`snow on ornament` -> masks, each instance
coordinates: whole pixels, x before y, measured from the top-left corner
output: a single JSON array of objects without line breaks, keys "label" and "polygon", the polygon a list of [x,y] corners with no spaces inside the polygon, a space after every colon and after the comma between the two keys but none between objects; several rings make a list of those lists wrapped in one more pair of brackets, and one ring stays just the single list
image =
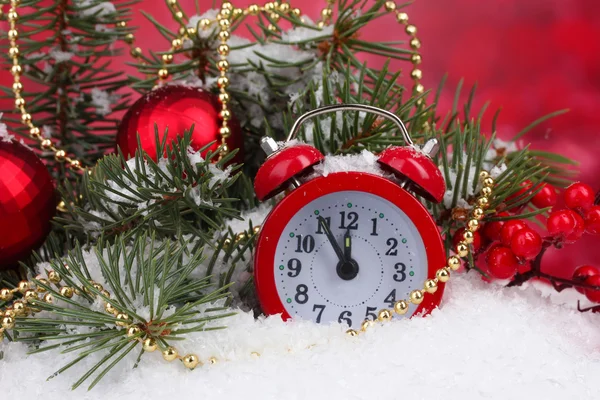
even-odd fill
[{"label": "snow on ornament", "polygon": [[[342,104],[319,108],[305,114],[296,121],[287,140],[292,140],[303,122],[316,115],[347,110],[371,112],[392,120],[399,128],[408,146],[390,147],[377,156],[366,154],[324,161],[324,156],[314,147],[300,143],[289,146],[280,146],[270,138],[263,139],[262,146],[268,156],[255,178],[255,190],[259,200],[266,200],[287,189],[292,188],[264,220],[257,242],[254,273],[258,297],[264,312],[268,314],[282,314],[283,318],[299,317],[319,323],[340,322],[354,329],[360,328],[366,319],[388,318],[379,311],[393,309],[405,317],[429,314],[439,303],[443,294],[444,284],[437,285],[436,272],[446,264],[444,247],[437,225],[428,211],[411,191],[439,204],[446,189],[443,177],[429,156],[437,150],[433,140],[420,149],[413,144],[403,123],[392,113],[371,106]],[[311,169],[322,174],[301,182],[302,175],[311,175]],[[350,164],[358,164],[359,170],[351,170]],[[424,282],[429,295],[423,297]]]}]

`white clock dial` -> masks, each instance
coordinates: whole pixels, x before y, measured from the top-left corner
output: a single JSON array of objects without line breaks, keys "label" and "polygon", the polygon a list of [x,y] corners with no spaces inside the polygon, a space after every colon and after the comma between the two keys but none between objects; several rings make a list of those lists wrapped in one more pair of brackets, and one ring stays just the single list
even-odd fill
[{"label": "white clock dial", "polygon": [[[278,242],[275,255],[275,278],[278,295],[287,312],[292,316],[324,323],[335,321],[347,324],[356,329],[366,319],[375,319],[379,310],[392,308],[397,300],[408,299],[410,291],[421,287],[427,276],[427,258],[423,241],[415,225],[403,211],[387,200],[369,193],[358,191],[340,191],[323,196],[307,204],[288,222]],[[410,317],[416,310],[416,306],[412,305],[404,317]]]}]

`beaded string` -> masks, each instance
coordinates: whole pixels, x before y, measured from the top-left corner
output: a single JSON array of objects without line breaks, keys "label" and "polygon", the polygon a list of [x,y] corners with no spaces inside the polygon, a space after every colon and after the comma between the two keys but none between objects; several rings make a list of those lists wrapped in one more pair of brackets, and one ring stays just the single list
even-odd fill
[{"label": "beaded string", "polygon": [[[461,264],[460,257],[464,258],[469,254],[470,246],[474,239],[474,232],[478,230],[493,191],[494,181],[487,171],[482,171],[479,177],[483,186],[475,206],[471,211],[462,240],[454,248],[456,255],[452,255],[448,258],[445,266],[438,269],[434,278],[429,278],[424,281],[422,289],[416,289],[410,292],[408,299],[397,301],[392,309],[383,309],[378,312],[377,319],[381,323],[390,321],[394,315],[406,315],[411,303],[417,305],[422,303],[426,295],[436,293],[439,283],[444,283],[449,280],[451,271],[457,271]],[[202,364],[199,356],[193,353],[181,355],[175,346],[161,346],[155,339],[141,329],[142,320],[138,324],[127,314],[119,312],[110,302],[111,294],[98,283],[91,282],[94,288],[98,290],[104,298],[104,310],[117,318],[116,326],[124,328],[127,336],[133,341],[139,342],[145,352],[154,352],[160,348],[163,358],[167,361],[180,360],[188,369],[193,369]],[[22,297],[14,301],[12,305],[0,310],[1,323],[0,328],[0,339],[1,341],[5,330],[10,330],[14,328],[17,319],[33,315],[36,302],[42,301],[48,303],[55,302],[54,295],[47,293],[45,288],[30,281],[21,281],[16,288],[10,289],[6,288],[0,289],[0,300],[7,302],[11,301],[17,293]],[[37,280],[41,284],[48,286],[52,283],[56,286],[61,297],[68,299],[87,290],[60,285],[62,278],[56,271],[47,271],[47,279],[42,278]],[[360,331],[352,329],[345,331],[350,336],[356,336],[373,326],[375,322],[370,320],[366,320],[362,323]],[[245,231],[237,235],[236,242],[242,240],[248,235]],[[212,356],[207,359],[208,364],[214,364],[218,361],[216,357]],[[252,356],[260,356],[259,352],[251,352]],[[258,231],[260,227],[254,227],[254,234]],[[311,349],[314,345],[306,347]]]}]

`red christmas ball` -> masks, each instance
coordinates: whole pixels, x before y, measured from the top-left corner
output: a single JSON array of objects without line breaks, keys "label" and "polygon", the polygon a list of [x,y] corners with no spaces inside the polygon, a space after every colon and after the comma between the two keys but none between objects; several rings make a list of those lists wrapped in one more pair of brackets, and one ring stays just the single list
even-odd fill
[{"label": "red christmas ball", "polygon": [[590,209],[589,209],[585,215],[585,229],[587,233],[594,234],[600,234],[600,206],[594,206]]},{"label": "red christmas ball", "polygon": [[[600,271],[596,267],[588,265],[584,265],[577,268],[574,272],[572,278],[575,282],[582,283],[586,281],[588,277],[600,274]],[[575,286],[574,288],[579,292],[583,294],[585,293],[585,290],[579,287]]]},{"label": "red christmas ball", "polygon": [[533,205],[539,208],[553,207],[557,201],[557,196],[556,189],[551,184],[544,183],[540,191],[534,195],[531,201]]},{"label": "red christmas ball", "polygon": [[532,260],[539,254],[542,248],[542,240],[539,234],[530,228],[524,228],[515,233],[512,238],[510,248],[517,257],[520,257],[526,260]]},{"label": "red christmas ball", "polygon": [[514,276],[517,271],[518,261],[513,252],[509,248],[502,246],[496,246],[489,251],[486,258],[489,274],[498,279],[508,279]]},{"label": "red christmas ball", "polygon": [[[501,232],[504,225],[506,221],[501,220],[499,221],[495,221],[487,222],[484,226],[482,231],[484,236],[491,241],[501,240]],[[504,217],[511,215],[507,212],[501,212],[496,215],[499,217]]]},{"label": "red christmas ball", "polygon": [[592,188],[588,185],[584,183],[580,182],[576,182],[571,185],[565,190],[564,195],[565,203],[568,208],[575,210],[581,210],[586,211],[592,207],[594,203],[595,194]]},{"label": "red christmas ball", "polygon": [[[133,157],[138,146],[138,135],[142,149],[155,160],[157,159],[156,141],[156,127],[158,131],[158,137],[161,141],[166,133],[168,143],[176,140],[193,127],[191,138],[192,149],[197,150],[212,142],[216,141],[203,155],[209,150],[215,151],[221,143],[220,131],[222,120],[220,116],[221,107],[218,98],[211,93],[202,89],[177,85],[167,85],[148,92],[135,102],[124,116],[119,127],[116,139],[116,143],[127,159]],[[227,144],[230,150],[239,149],[235,162],[241,162],[241,148],[243,144],[240,124],[233,117],[228,121],[231,135],[227,140]]]},{"label": "red christmas ball", "polygon": [[52,179],[46,167],[33,151],[15,141],[0,141],[0,269],[5,269],[15,265],[42,244],[50,230],[50,222],[55,212],[56,202],[53,183]]},{"label": "red christmas ball", "polygon": [[[588,299],[589,300],[593,302],[600,303],[600,290],[590,289],[585,289],[584,293],[585,295]],[[585,281],[586,284],[600,287],[600,275],[592,275],[594,276],[589,276]]]},{"label": "red christmas ball", "polygon": [[528,227],[524,221],[520,220],[508,220],[504,225],[501,232],[501,240],[502,244],[506,246],[510,246],[512,241],[513,236],[519,231]]}]

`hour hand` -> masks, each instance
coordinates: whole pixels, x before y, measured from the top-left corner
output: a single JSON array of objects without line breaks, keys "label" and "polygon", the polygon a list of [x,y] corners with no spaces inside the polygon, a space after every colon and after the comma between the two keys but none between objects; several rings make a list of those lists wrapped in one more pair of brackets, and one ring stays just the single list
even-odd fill
[{"label": "hour hand", "polygon": [[352,259],[351,255],[351,251],[352,241],[350,233],[350,229],[348,229],[345,234],[344,237],[344,248],[343,250],[344,254],[344,258],[347,262],[348,261]]},{"label": "hour hand", "polygon": [[325,233],[336,254],[341,262],[345,261],[344,253],[337,242],[326,220],[321,215],[317,218],[322,229]]}]

